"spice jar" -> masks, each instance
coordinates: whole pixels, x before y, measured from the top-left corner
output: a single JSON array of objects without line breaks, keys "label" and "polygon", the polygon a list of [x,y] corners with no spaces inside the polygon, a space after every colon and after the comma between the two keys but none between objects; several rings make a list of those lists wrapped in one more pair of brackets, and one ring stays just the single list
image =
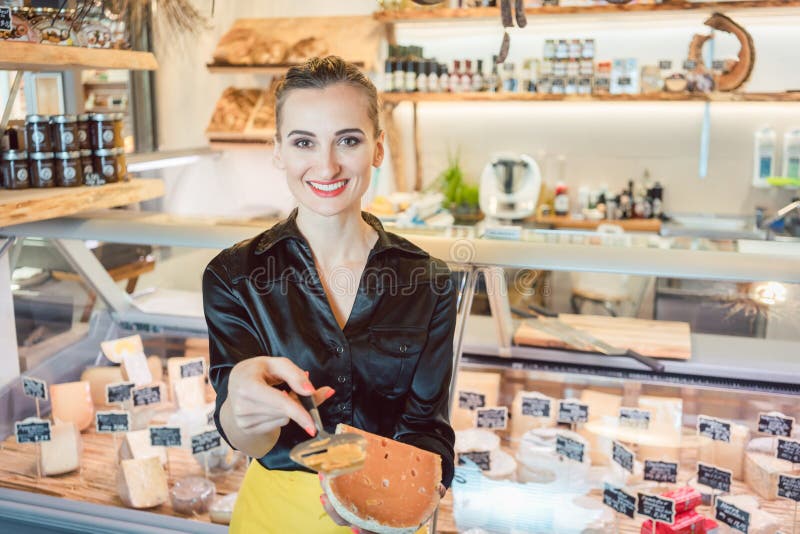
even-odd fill
[{"label": "spice jar", "polygon": [[79,148],[81,151],[86,150],[90,150],[92,149],[90,134],[90,114],[81,114],[77,116],[78,121],[77,124],[77,128]]},{"label": "spice jar", "polygon": [[30,183],[29,176],[28,155],[26,151],[18,150],[9,150],[2,152],[0,159],[0,174],[2,178],[3,187],[7,189],[24,189],[29,187]]},{"label": "spice jar", "polygon": [[58,186],[67,187],[73,187],[83,185],[83,172],[80,155],[80,151],[68,151],[66,152],[55,152],[55,159],[56,182]]},{"label": "spice jar", "polygon": [[37,188],[46,188],[55,186],[54,176],[55,172],[54,154],[51,152],[32,152],[29,154],[30,162],[30,178],[31,186]]},{"label": "spice jar", "polygon": [[124,148],[124,137],[123,133],[124,121],[124,114],[120,113],[114,113],[113,116],[114,142],[114,146],[117,148]]},{"label": "spice jar", "polygon": [[51,118],[53,138],[53,146],[55,152],[67,152],[79,150],[77,117],[74,115],[56,115]]},{"label": "spice jar", "polygon": [[84,185],[103,185],[105,182],[97,171],[95,171],[93,154],[91,150],[80,150],[81,159],[81,163],[83,170],[83,181]]},{"label": "spice jar", "polygon": [[28,115],[26,118],[26,133],[28,149],[33,152],[49,152],[53,150],[51,130],[48,116],[44,115]]},{"label": "spice jar", "polygon": [[127,165],[124,148],[118,148],[114,150],[116,158],[116,164],[118,181],[126,181],[129,179],[127,171]]},{"label": "spice jar", "polygon": [[93,150],[110,149],[115,148],[115,133],[114,116],[117,114],[93,114],[90,118],[90,133],[91,145]]},{"label": "spice jar", "polygon": [[115,149],[99,149],[94,152],[94,168],[99,175],[101,179],[108,183],[118,182],[119,178],[117,174],[117,168],[116,153]]}]

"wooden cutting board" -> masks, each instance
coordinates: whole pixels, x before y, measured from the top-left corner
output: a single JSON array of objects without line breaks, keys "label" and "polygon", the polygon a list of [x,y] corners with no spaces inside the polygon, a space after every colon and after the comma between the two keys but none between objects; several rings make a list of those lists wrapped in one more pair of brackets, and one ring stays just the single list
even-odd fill
[{"label": "wooden cutting board", "polygon": [[[588,333],[617,348],[629,348],[643,355],[658,358],[688,360],[691,356],[690,323],[669,321],[658,321],[632,318],[586,315],[561,314],[557,318],[564,323]],[[514,336],[515,344],[557,348],[572,348],[564,342],[553,336],[536,329],[536,319],[523,321]]]}]

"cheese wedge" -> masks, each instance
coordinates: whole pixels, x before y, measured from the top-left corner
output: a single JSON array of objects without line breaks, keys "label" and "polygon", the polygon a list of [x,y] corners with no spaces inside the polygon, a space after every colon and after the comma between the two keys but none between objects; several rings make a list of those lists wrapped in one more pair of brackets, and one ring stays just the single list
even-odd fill
[{"label": "cheese wedge", "polygon": [[124,380],[133,382],[138,386],[146,385],[154,381],[147,359],[143,353],[126,353],[122,356],[121,367]]},{"label": "cheese wedge", "polygon": [[123,381],[121,366],[109,365],[105,366],[89,367],[84,370],[81,376],[81,381],[89,382],[92,401],[96,408],[107,409],[114,407],[118,408],[118,405],[110,405],[106,404],[106,385]]},{"label": "cheese wedge", "polygon": [[50,393],[52,415],[56,423],[65,422],[73,422],[79,431],[84,430],[94,423],[94,405],[92,399],[90,383],[86,381],[52,384],[49,389]]},{"label": "cheese wedge", "polygon": [[[588,422],[603,422],[615,424],[619,416],[619,411],[622,404],[622,396],[587,389],[581,392],[580,402],[589,405],[589,413]],[[591,460],[593,465],[609,465],[612,445],[610,440],[602,438],[583,427],[579,427],[578,433],[588,441],[591,447]]]},{"label": "cheese wedge", "polygon": [[157,457],[147,457],[149,458],[121,460],[117,474],[117,487],[120,498],[125,505],[132,508],[150,508],[166,503],[169,498],[169,492],[166,474]]},{"label": "cheese wedge", "polygon": [[699,437],[698,459],[702,462],[724,468],[732,471],[732,475],[734,479],[741,480],[744,478],[744,456],[745,448],[750,439],[750,429],[744,425],[732,424],[731,429],[731,442],[716,441],[704,436]]},{"label": "cheese wedge", "polygon": [[744,467],[744,480],[756,494],[765,499],[772,500],[777,499],[777,488],[780,474],[800,476],[800,465],[795,466],[787,461],[778,459],[775,455],[776,438],[757,438],[751,441],[745,454]]},{"label": "cheese wedge", "polygon": [[140,430],[136,430],[125,433],[123,440],[118,453],[119,461],[129,459],[143,459],[153,457],[158,458],[162,466],[166,464],[167,458],[166,448],[162,447],[155,447],[151,446],[149,429],[144,429]]},{"label": "cheese wedge", "polygon": [[412,534],[431,517],[439,502],[438,486],[442,479],[441,460],[439,455],[402,443],[354,428],[340,423],[336,432],[355,432],[367,438],[367,455],[363,468],[356,472],[324,479],[323,487],[330,502],[341,517],[354,526],[380,534]]},{"label": "cheese wedge", "polygon": [[40,464],[42,473],[46,476],[59,475],[80,469],[82,443],[80,433],[74,423],[70,422],[51,425],[51,441],[41,442],[41,449]]},{"label": "cheese wedge", "polygon": [[174,399],[180,409],[193,409],[202,407],[206,405],[205,394],[205,380],[203,376],[194,376],[173,382],[173,387]]},{"label": "cheese wedge", "polygon": [[200,357],[189,358],[187,357],[172,357],[167,359],[167,375],[169,390],[169,398],[175,401],[175,384],[184,379],[193,377],[187,377],[185,378],[181,376],[180,367],[185,364],[193,361],[202,360],[204,361],[204,370],[201,378],[204,379],[208,372],[208,363],[204,358]]},{"label": "cheese wedge", "polygon": [[[451,419],[451,424],[454,430],[463,430],[475,427],[475,411],[458,405],[461,394],[476,394],[483,397],[485,407],[497,406],[500,387],[500,374],[489,372],[477,372],[461,371],[457,373],[455,394],[452,400]],[[481,397],[473,395],[476,399]]]}]

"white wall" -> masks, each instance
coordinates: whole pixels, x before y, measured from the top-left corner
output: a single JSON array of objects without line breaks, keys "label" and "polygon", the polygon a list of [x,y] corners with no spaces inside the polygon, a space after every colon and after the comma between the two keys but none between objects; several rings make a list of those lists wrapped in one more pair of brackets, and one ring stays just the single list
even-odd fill
[{"label": "white wall", "polygon": [[[477,177],[493,150],[526,152],[538,158],[548,183],[556,181],[556,157],[566,157],[566,178],[574,193],[579,185],[621,187],[630,179],[639,179],[645,169],[666,187],[666,209],[674,211],[749,215],[758,204],[773,210],[789,201],[791,192],[751,189],[753,131],[770,123],[780,134],[791,126],[800,125],[800,104],[713,104],[711,108],[711,136],[709,172],[705,179],[698,179],[698,160],[703,103],[505,103],[497,104],[422,104],[419,108],[425,183],[434,178],[447,162],[448,151],[459,148],[467,174]],[[159,133],[162,148],[183,148],[205,144],[204,130],[219,95],[228,85],[259,86],[268,83],[267,77],[243,75],[210,75],[205,68],[217,41],[237,17],[249,17],[369,14],[377,4],[371,0],[293,2],[286,0],[263,2],[250,0],[218,4],[213,29],[180,48],[171,40],[157,51],[162,66],[158,74]],[[595,38],[598,58],[638,57],[642,66],[663,59],[682,60],[693,32],[705,32],[702,13],[684,12],[636,15],[603,19],[593,16],[533,17],[526,30],[513,32],[510,62],[540,55],[545,38]],[[167,209],[184,213],[220,214],[258,211],[276,207],[289,208],[291,200],[281,174],[271,168],[269,154],[238,151],[169,174],[170,188],[182,194],[167,197]],[[732,16],[746,26],[755,39],[757,61],[748,91],[776,91],[800,87],[800,9],[777,10],[736,12]],[[457,58],[489,59],[499,47],[501,32],[498,24],[477,23],[402,25],[396,30],[399,43],[424,45],[425,54],[447,62]],[[718,33],[716,58],[734,56],[739,46],[731,36]],[[410,106],[402,105],[396,112],[410,148]],[[381,176],[391,178],[391,167],[386,162]],[[407,169],[414,168],[407,149]],[[206,10],[209,2],[196,4]]]}]

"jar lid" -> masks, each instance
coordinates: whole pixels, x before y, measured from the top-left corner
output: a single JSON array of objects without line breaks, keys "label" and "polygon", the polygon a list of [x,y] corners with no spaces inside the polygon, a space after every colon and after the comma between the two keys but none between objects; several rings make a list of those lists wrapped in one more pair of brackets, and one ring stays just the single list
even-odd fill
[{"label": "jar lid", "polygon": [[11,161],[24,160],[28,158],[28,154],[27,151],[21,150],[10,150],[2,152],[2,157],[4,160]]},{"label": "jar lid", "polygon": [[26,122],[31,123],[48,123],[50,118],[46,115],[36,114],[31,114],[26,116]]},{"label": "jar lid", "polygon": [[51,118],[53,123],[72,123],[77,122],[77,115],[56,115]]},{"label": "jar lid", "polygon": [[125,154],[124,148],[118,147],[112,149],[116,155],[120,156]]},{"label": "jar lid", "polygon": [[116,155],[116,149],[98,149],[93,153],[97,156],[103,157],[112,156]]},{"label": "jar lid", "polygon": [[44,160],[53,159],[55,153],[51,152],[31,152],[29,155],[30,159],[35,160]]},{"label": "jar lid", "polygon": [[92,151],[89,149],[81,149],[80,152],[81,157],[88,157],[92,155]]},{"label": "jar lid", "polygon": [[77,115],[78,122],[79,121],[84,122],[90,120],[91,114],[89,113],[83,113],[85,114],[81,114]]},{"label": "jar lid", "polygon": [[114,120],[114,115],[116,114],[110,113],[94,113],[96,114],[92,114],[89,120],[94,121],[109,121]]},{"label": "jar lid", "polygon": [[80,157],[80,152],[78,151],[69,151],[67,152],[56,152],[55,154],[55,158],[58,159],[76,159]]}]

